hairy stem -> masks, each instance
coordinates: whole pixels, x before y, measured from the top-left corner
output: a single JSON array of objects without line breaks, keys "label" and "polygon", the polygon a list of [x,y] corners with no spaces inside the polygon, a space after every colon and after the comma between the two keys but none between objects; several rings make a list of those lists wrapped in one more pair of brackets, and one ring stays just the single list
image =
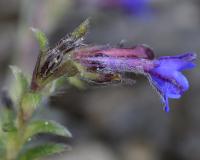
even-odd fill
[{"label": "hairy stem", "polygon": [[[21,98],[19,102],[18,110],[16,120],[16,131],[12,133],[7,133],[7,142],[6,153],[5,160],[16,160],[23,146],[26,142],[24,136],[24,134],[28,125],[28,123],[30,120],[32,116],[34,110],[30,112],[28,118],[23,110],[22,105],[22,100],[25,94],[21,97]],[[27,94],[31,92],[32,91],[25,93]],[[28,105],[27,107],[29,107]]]}]

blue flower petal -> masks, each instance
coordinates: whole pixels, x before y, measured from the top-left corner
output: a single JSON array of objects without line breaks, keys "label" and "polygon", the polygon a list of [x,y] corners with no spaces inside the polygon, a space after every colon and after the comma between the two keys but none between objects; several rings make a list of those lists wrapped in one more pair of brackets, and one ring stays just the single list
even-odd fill
[{"label": "blue flower petal", "polygon": [[165,106],[164,105],[164,110],[168,112],[169,110],[168,98],[171,98],[176,99],[180,98],[185,91],[188,90],[189,86],[188,80],[186,78],[180,71],[187,69],[193,68],[195,65],[192,61],[196,58],[195,54],[190,53],[188,54],[184,54],[176,56],[174,56],[162,57],[155,61],[156,67],[150,71],[149,70],[150,77],[150,81],[156,89],[160,94],[163,102]]},{"label": "blue flower petal", "polygon": [[160,68],[164,68],[169,69],[169,65],[171,70],[176,70],[180,71],[193,68],[196,66],[193,62],[196,58],[196,54],[194,53],[185,53],[187,54],[182,54],[175,56],[164,56],[158,59],[160,67]]}]

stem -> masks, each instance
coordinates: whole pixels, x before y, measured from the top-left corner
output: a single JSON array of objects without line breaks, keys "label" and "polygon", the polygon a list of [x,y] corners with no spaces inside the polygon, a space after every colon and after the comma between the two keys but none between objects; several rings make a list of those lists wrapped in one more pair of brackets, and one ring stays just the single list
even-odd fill
[{"label": "stem", "polygon": [[[24,136],[24,134],[28,125],[28,123],[30,119],[31,118],[34,111],[28,114],[31,116],[27,117],[22,108],[22,102],[21,104],[24,94],[21,98],[18,109],[16,120],[16,132],[10,132],[12,133],[7,132],[7,142],[6,147],[7,145],[6,152],[6,156],[5,160],[16,160],[23,146],[26,142]],[[28,91],[27,93],[29,93]]]}]

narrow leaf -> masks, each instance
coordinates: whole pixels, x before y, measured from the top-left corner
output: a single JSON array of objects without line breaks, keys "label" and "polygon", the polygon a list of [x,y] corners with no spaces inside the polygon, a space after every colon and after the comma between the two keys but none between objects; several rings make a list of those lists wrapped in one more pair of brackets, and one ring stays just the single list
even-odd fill
[{"label": "narrow leaf", "polygon": [[84,37],[87,33],[89,29],[90,18],[89,20],[89,18],[87,19],[78,26],[71,34],[72,37],[76,39],[78,39]]},{"label": "narrow leaf", "polygon": [[12,92],[13,97],[15,100],[19,98],[21,98],[22,95],[28,90],[29,84],[27,79],[20,69],[18,67],[14,66],[10,66],[10,68],[12,71],[15,77],[16,81],[14,85],[15,85],[14,88],[15,92]]},{"label": "narrow leaf", "polygon": [[40,48],[41,51],[44,52],[47,50],[48,42],[48,40],[45,34],[41,31],[35,28],[31,28],[31,29],[33,32],[34,34],[35,32],[35,36],[38,41]]},{"label": "narrow leaf", "polygon": [[43,144],[45,145],[40,145],[29,149],[27,150],[19,156],[18,160],[37,160],[42,158],[46,156],[51,156],[49,155],[57,154],[63,152],[67,150],[67,146],[62,144]]},{"label": "narrow leaf", "polygon": [[35,135],[39,134],[40,133],[48,133],[57,135],[67,137],[72,137],[71,133],[63,126],[54,121],[35,120],[35,121],[30,122],[30,124],[28,126],[26,131],[25,132],[25,140],[27,140]]}]

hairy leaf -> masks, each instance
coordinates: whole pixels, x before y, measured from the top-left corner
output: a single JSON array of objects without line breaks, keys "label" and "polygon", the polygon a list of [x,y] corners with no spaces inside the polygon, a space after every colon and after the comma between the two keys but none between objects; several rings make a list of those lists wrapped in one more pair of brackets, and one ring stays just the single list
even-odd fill
[{"label": "hairy leaf", "polygon": [[13,98],[16,100],[20,98],[21,98],[22,95],[28,90],[29,84],[27,79],[20,69],[18,67],[14,66],[10,66],[10,68],[12,71],[15,77],[16,81],[14,85],[16,86],[14,88],[15,92],[12,91]]},{"label": "hairy leaf", "polygon": [[89,20],[89,18],[87,19],[76,28],[71,34],[72,37],[76,39],[78,39],[84,37],[87,33],[89,29],[90,18]]},{"label": "hairy leaf", "polygon": [[70,132],[63,126],[54,121],[35,120],[35,121],[30,122],[30,124],[28,126],[26,131],[25,132],[25,140],[27,140],[29,138],[33,137],[33,136],[38,134],[41,133],[48,133],[57,135],[66,137],[70,137],[72,136]]},{"label": "hairy leaf", "polygon": [[49,155],[57,154],[63,152],[67,150],[67,146],[62,144],[43,144],[45,145],[40,145],[29,149],[27,150],[19,156],[18,160],[37,160],[42,158],[46,156],[51,156]]},{"label": "hairy leaf", "polygon": [[31,29],[35,34],[35,36],[38,41],[40,48],[41,51],[44,52],[47,50],[48,44],[48,40],[45,34],[41,31],[35,28],[31,28]]}]

